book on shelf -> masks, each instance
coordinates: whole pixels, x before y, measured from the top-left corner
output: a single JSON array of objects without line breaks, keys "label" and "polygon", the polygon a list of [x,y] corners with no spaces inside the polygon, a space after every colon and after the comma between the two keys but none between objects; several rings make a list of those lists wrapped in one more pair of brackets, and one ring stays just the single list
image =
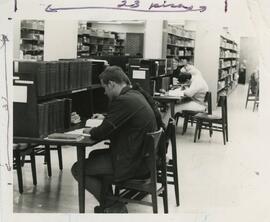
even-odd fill
[{"label": "book on shelf", "polygon": [[53,134],[48,135],[48,137],[44,139],[50,140],[65,141],[79,141],[83,139],[84,137],[83,135],[75,134],[58,133],[57,133],[53,133]]}]

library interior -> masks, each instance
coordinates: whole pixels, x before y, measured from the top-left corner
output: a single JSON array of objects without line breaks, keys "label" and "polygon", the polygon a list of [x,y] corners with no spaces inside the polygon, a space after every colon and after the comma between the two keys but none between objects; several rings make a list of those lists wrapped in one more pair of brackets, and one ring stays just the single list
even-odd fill
[{"label": "library interior", "polygon": [[252,33],[242,32],[230,26],[215,26],[206,21],[180,20],[117,20],[113,21],[57,20],[16,20],[14,22],[13,69],[13,213],[182,213],[192,213],[215,208],[234,208],[247,205],[246,197],[256,195],[253,186],[254,180],[252,160],[255,156],[257,139],[259,106],[259,58],[258,41]]}]

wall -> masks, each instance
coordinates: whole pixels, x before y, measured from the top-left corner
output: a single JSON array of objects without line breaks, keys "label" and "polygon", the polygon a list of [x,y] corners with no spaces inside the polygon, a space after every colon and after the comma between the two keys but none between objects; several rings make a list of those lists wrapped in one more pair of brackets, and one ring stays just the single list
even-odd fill
[{"label": "wall", "polygon": [[20,37],[21,21],[19,20],[14,20],[13,23],[13,58],[16,59],[20,59]]},{"label": "wall", "polygon": [[245,61],[246,59],[246,83],[247,83],[249,79],[252,72],[258,67],[259,63],[259,51],[258,42],[255,37],[241,37],[240,42],[240,65],[244,59]]},{"label": "wall", "polygon": [[148,20],[146,23],[145,27],[144,44],[144,58],[162,58],[163,38],[163,21],[161,20]]},{"label": "wall", "polygon": [[77,43],[78,25],[78,21],[76,20],[47,20],[45,21],[44,34],[44,59],[45,61],[56,60],[64,58],[68,59],[71,58],[76,58],[77,56]]}]

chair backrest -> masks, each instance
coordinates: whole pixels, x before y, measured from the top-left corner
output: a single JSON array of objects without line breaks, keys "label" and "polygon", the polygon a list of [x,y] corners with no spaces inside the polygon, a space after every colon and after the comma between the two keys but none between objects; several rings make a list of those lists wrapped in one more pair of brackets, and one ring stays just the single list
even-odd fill
[{"label": "chair backrest", "polygon": [[169,141],[171,141],[171,145],[173,146],[175,145],[176,147],[176,133],[175,135],[176,127],[176,123],[174,119],[175,118],[170,117],[168,121],[168,123],[164,133],[165,134],[165,138],[166,152],[167,154],[167,150],[169,143]]},{"label": "chair backrest", "polygon": [[228,118],[227,107],[227,96],[225,95],[222,96],[221,95],[219,99],[218,106],[222,107],[221,108],[221,113],[223,121],[225,121],[227,123]]},{"label": "chair backrest", "polygon": [[150,172],[151,183],[152,182],[156,182],[157,178],[157,171],[156,173],[157,166],[156,162],[159,148],[161,151],[161,153],[160,154],[162,159],[164,159],[165,151],[165,146],[163,129],[161,127],[158,131],[147,133],[145,137],[144,148],[144,157],[146,161],[146,163]]},{"label": "chair backrest", "polygon": [[212,114],[212,96],[210,91],[207,91],[205,95],[204,102],[208,103],[207,104],[207,112],[208,114]]}]

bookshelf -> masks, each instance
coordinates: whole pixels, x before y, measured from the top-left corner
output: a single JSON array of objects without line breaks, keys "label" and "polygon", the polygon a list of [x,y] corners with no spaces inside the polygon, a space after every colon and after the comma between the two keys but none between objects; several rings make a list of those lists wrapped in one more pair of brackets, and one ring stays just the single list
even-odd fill
[{"label": "bookshelf", "polygon": [[195,31],[187,30],[182,26],[178,26],[168,25],[167,30],[164,34],[164,42],[166,46],[164,51],[163,53],[163,57],[170,58],[177,57],[180,59],[187,59],[193,62],[194,62],[194,58],[195,38]]},{"label": "bookshelf", "polygon": [[[111,32],[106,31],[97,29],[90,28],[86,29],[79,27],[78,34],[77,53],[77,57],[80,58],[85,58],[93,56],[104,56],[113,55],[116,53],[123,53],[123,42],[121,38]],[[117,40],[116,38],[115,36],[117,36]]]},{"label": "bookshelf", "polygon": [[126,33],[122,33],[112,32],[113,35],[114,33],[115,39],[115,46],[114,44],[115,49],[113,54],[119,56],[123,56],[125,55],[125,51],[126,37]]},{"label": "bookshelf", "polygon": [[28,60],[32,60],[41,61],[43,60],[44,50],[44,21],[38,20],[22,20],[21,23],[21,30],[20,37],[21,35],[20,46],[20,51],[21,49],[23,59]]},{"label": "bookshelf", "polygon": [[[13,104],[13,111],[14,124],[13,129],[14,136],[37,137],[45,137],[49,134],[57,132],[63,132],[71,127],[71,113],[76,112],[80,117],[82,122],[90,117],[95,112],[106,112],[107,99],[101,86],[98,80],[98,76],[104,69],[104,62],[100,61],[80,60],[62,60],[53,62],[14,61],[14,68],[13,85],[15,94]],[[104,104],[101,107],[100,103]]]},{"label": "bookshelf", "polygon": [[236,87],[238,80],[239,75],[238,74],[238,46],[236,42],[226,37],[222,36],[220,36],[220,45],[219,66],[218,76],[217,93],[217,102],[218,100],[220,95],[227,95]]}]

